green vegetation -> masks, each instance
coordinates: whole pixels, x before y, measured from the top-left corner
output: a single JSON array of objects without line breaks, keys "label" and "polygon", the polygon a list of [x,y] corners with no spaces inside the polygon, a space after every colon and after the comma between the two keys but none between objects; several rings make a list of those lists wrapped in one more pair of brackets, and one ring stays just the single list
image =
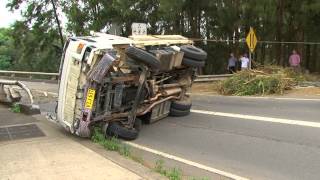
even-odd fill
[{"label": "green vegetation", "polygon": [[15,103],[14,103],[11,108],[11,111],[15,113],[21,113],[21,108],[19,104]]},{"label": "green vegetation", "polygon": [[209,180],[209,178],[205,177],[199,178],[193,177],[189,179],[192,180]]},{"label": "green vegetation", "polygon": [[94,130],[93,136],[92,137],[92,141],[101,145],[106,149],[112,151],[116,151],[120,153],[120,152],[123,147],[123,146],[120,141],[116,138],[115,137],[109,138],[105,138],[102,132],[101,128],[97,128],[97,126]]},{"label": "green vegetation", "polygon": [[[137,156],[133,154],[129,146],[125,144],[124,145],[121,141],[114,137],[109,138],[105,138],[102,132],[102,129],[98,127],[94,127],[93,134],[91,140],[95,143],[102,145],[106,150],[118,152],[119,154],[123,156],[131,159],[143,165],[145,165],[145,163],[142,157]],[[158,173],[166,177],[171,180],[181,180],[182,178],[182,172],[180,169],[174,168],[165,168],[163,160],[157,160],[155,164],[154,170]],[[206,180],[209,178],[199,178],[193,177],[190,179],[195,180]]]},{"label": "green vegetation", "polygon": [[109,137],[105,138],[104,134],[102,132],[101,128],[95,126],[91,140],[95,143],[102,145],[106,150],[118,152],[121,155],[131,159],[141,164],[144,164],[143,158],[132,154],[130,147],[128,145],[121,143],[121,141],[115,137]]},{"label": "green vegetation", "polygon": [[168,179],[173,180],[181,180],[182,178],[182,171],[179,169],[175,168],[169,169],[169,170],[164,167],[164,161],[162,160],[157,160],[156,162],[155,171],[163,175],[164,176],[168,177]]},{"label": "green vegetation", "polygon": [[13,49],[12,39],[9,34],[10,31],[8,29],[0,28],[0,70],[6,70],[10,68],[12,61],[13,51],[12,47]]},{"label": "green vegetation", "polygon": [[241,71],[235,74],[231,77],[224,81],[222,81],[219,87],[219,92],[224,95],[237,95],[241,96],[252,95],[258,95],[279,94],[283,94],[285,90],[291,89],[295,85],[300,82],[304,80],[304,76],[300,73],[298,73],[289,68],[273,67],[268,67],[258,70],[253,70]]},{"label": "green vegetation", "polygon": [[[136,22],[148,23],[148,32],[152,34],[178,34],[197,39],[235,40],[234,42],[196,41],[196,45],[201,47],[209,53],[207,63],[202,72],[209,74],[226,72],[226,64],[229,53],[233,52],[238,55],[248,51],[245,43],[238,43],[238,39],[245,38],[250,26],[254,27],[259,40],[276,41],[320,42],[320,37],[318,33],[320,29],[320,0],[258,0],[186,0],[182,1],[162,0],[140,0],[136,1],[128,0],[106,0],[102,1],[90,0],[71,1],[67,0],[55,0],[54,2],[59,12],[63,12],[68,20],[63,30],[64,34],[88,35],[90,30],[98,31],[102,30],[108,31],[111,26],[116,26],[121,35],[126,36],[131,35],[131,23]],[[23,16],[22,20],[14,24],[11,28],[6,29],[5,38],[0,34],[0,69],[7,69],[56,72],[59,66],[59,50],[62,46],[54,10],[50,0],[8,0],[7,8],[13,11],[21,8]],[[270,64],[284,66],[288,66],[288,58],[293,48],[297,49],[302,57],[302,66],[312,72],[320,72],[319,53],[320,44],[288,44],[258,43],[254,57],[255,62],[262,64]]]}]

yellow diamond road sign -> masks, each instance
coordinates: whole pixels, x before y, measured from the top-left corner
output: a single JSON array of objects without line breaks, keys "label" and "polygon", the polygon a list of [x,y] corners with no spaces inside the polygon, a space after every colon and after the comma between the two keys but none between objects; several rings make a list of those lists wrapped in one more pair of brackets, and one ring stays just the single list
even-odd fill
[{"label": "yellow diamond road sign", "polygon": [[254,30],[251,26],[250,29],[250,30],[246,38],[246,42],[248,46],[248,47],[252,53],[254,51],[257,43],[257,38],[255,34]]}]

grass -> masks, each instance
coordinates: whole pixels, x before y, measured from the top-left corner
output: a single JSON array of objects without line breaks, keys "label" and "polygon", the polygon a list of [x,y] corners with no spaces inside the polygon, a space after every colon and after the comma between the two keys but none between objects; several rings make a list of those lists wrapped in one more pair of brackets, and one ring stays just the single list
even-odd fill
[{"label": "grass", "polygon": [[15,103],[14,103],[11,108],[11,111],[14,113],[21,113],[21,108],[19,104]]},{"label": "grass", "polygon": [[104,134],[102,132],[101,128],[96,127],[95,126],[94,131],[92,138],[91,138],[93,142],[101,145],[106,149],[110,151],[115,151],[122,155],[127,154],[125,155],[129,155],[130,150],[127,146],[122,144],[117,138],[113,137],[109,138],[105,138]]},{"label": "grass", "polygon": [[121,155],[128,158],[132,159],[132,160],[141,164],[144,165],[144,161],[142,157],[137,156],[132,153],[130,148],[128,145],[121,143],[121,141],[115,137],[108,138],[108,137],[106,138],[102,132],[102,129],[98,127],[95,127],[92,135],[91,140],[95,143],[102,145],[106,150],[118,152]]},{"label": "grass", "polygon": [[[132,159],[132,160],[141,164],[144,165],[146,164],[143,159],[142,157],[137,156],[133,154],[129,146],[125,144],[124,145],[121,141],[114,137],[109,138],[105,138],[104,134],[102,133],[102,129],[98,127],[95,127],[93,131],[93,136],[92,134],[91,140],[95,143],[99,144],[105,148],[106,150],[118,152],[121,155],[128,158]],[[181,180],[182,178],[182,172],[180,169],[176,168],[165,168],[163,160],[157,160],[155,164],[154,171],[166,177],[170,180]],[[191,180],[208,180],[208,178],[198,178],[192,177]]]},{"label": "grass", "polygon": [[164,168],[164,161],[162,160],[157,160],[156,163],[154,170],[159,173],[171,180],[181,180],[182,178],[182,171],[180,169],[174,168],[168,169]]},{"label": "grass", "polygon": [[192,180],[209,180],[209,178],[208,177],[196,178],[198,177],[193,177],[189,179]]}]

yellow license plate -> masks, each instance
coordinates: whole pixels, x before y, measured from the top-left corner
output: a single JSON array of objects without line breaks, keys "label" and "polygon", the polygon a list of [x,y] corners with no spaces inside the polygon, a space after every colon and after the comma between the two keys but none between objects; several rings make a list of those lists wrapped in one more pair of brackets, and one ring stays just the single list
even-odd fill
[{"label": "yellow license plate", "polygon": [[93,89],[88,89],[87,95],[86,99],[85,106],[86,109],[90,109],[91,110],[93,106],[95,95],[95,90]]}]

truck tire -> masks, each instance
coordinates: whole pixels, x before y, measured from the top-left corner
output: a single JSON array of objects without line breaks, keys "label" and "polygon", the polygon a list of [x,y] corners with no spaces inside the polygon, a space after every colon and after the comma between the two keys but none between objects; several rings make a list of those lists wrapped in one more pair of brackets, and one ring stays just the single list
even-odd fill
[{"label": "truck tire", "polygon": [[184,56],[188,58],[190,58],[196,61],[204,61],[207,57],[207,53],[201,49],[194,46],[189,45],[185,45],[180,47],[180,51],[184,52]]},{"label": "truck tire", "polygon": [[125,52],[127,55],[129,57],[144,64],[149,67],[153,70],[159,70],[161,65],[159,60],[156,57],[149,53],[141,49],[134,47],[131,46],[127,48]]},{"label": "truck tire", "polygon": [[178,110],[182,110],[182,111],[186,110],[190,110],[192,105],[191,99],[189,98],[184,99],[179,101],[172,101],[171,106],[172,109]]},{"label": "truck tire", "polygon": [[133,140],[137,138],[139,134],[140,128],[141,130],[141,125],[142,123],[140,119],[136,118],[134,126],[134,128],[130,129],[127,128],[122,126],[120,122],[113,122],[109,123],[109,125],[106,131],[107,131],[106,135],[112,136],[119,137],[125,140]]},{"label": "truck tire", "polygon": [[172,108],[171,107],[169,115],[175,117],[179,117],[186,116],[190,114],[190,109],[188,110],[179,110]]},{"label": "truck tire", "polygon": [[205,61],[198,61],[184,57],[182,61],[182,64],[189,67],[204,67],[205,65]]}]

